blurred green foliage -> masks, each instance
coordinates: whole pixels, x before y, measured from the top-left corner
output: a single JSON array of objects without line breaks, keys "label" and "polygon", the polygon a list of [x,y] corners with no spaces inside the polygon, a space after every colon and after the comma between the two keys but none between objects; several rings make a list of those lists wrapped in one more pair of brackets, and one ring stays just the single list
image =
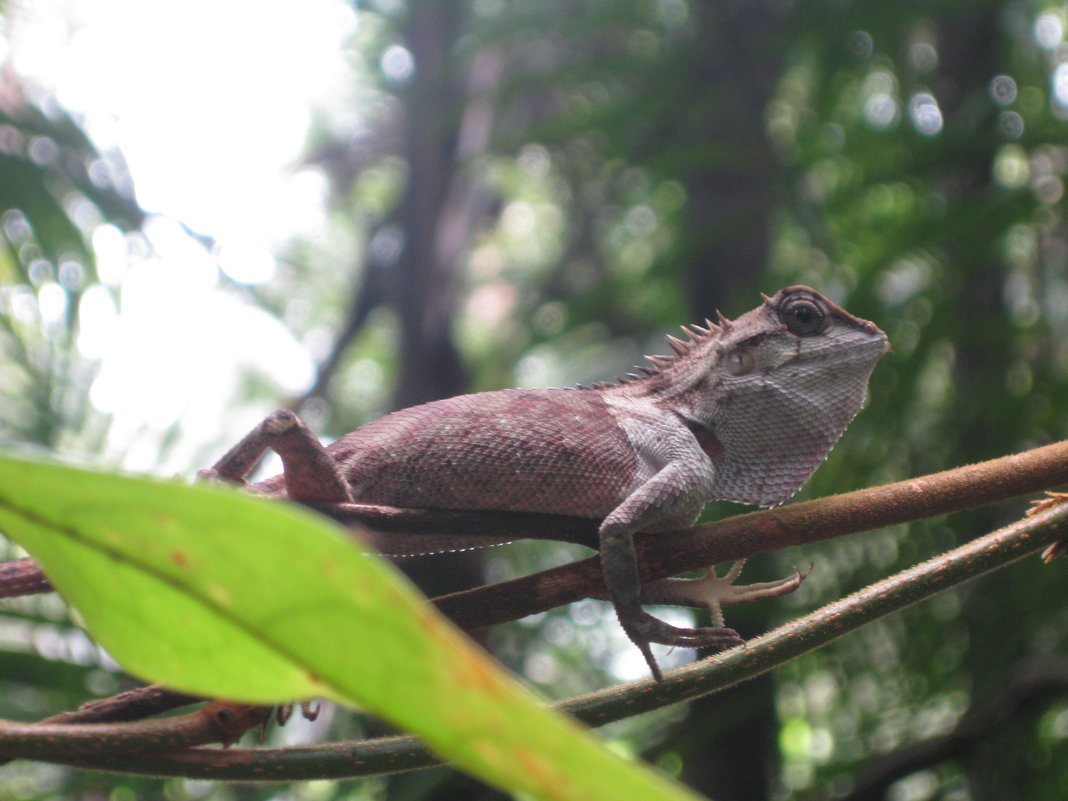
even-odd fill
[{"label": "blurred green foliage", "polygon": [[115,303],[114,288],[100,282],[90,241],[93,232],[106,223],[130,231],[140,226],[144,215],[134,200],[131,182],[119,153],[101,153],[72,118],[49,96],[28,97],[25,88],[10,69],[0,79],[0,387],[0,441],[33,443],[54,448],[73,445],[72,438],[90,438],[79,449],[98,448],[103,422],[87,402],[94,365],[82,355],[76,342],[84,306]]},{"label": "blurred green foliage", "polygon": [[[254,296],[308,342],[328,331],[337,344],[302,407],[323,431],[337,436],[399,403],[460,390],[594,381],[625,372],[673,326],[723,311],[733,316],[786,283],[809,282],[887,330],[895,348],[873,375],[870,403],[804,492],[816,496],[916,475],[1062,438],[1068,433],[1068,270],[1064,185],[1068,164],[1068,11],[1063,4],[1025,0],[926,3],[651,0],[521,3],[370,0],[357,6],[350,116],[321,113],[310,135],[307,162],[329,176],[334,212],[328,237],[291,243],[284,272]],[[1068,705],[1057,689],[1034,685],[1009,697],[1010,679],[1034,664],[1062,664],[1068,633],[1060,565],[1042,566],[1035,558],[882,622],[781,669],[766,691],[712,702],[698,715],[637,722],[617,731],[715,798],[1047,799],[1065,797]],[[2,436],[62,446],[57,431],[77,431],[91,375],[73,383],[74,396],[56,393],[57,376],[76,362],[77,301],[96,281],[84,239],[103,219],[125,228],[138,218],[27,149],[40,135],[86,160],[89,146],[13,117],[2,119],[0,143],[14,130],[25,144],[0,159],[6,255],[0,254]],[[1019,501],[756,560],[749,569],[757,579],[811,560],[816,568],[800,591],[774,608],[732,609],[731,623],[750,634],[965,541],[1023,513]],[[493,634],[507,663],[561,695],[604,681],[623,645],[591,604]],[[904,769],[893,786],[862,794],[865,772],[953,729],[968,711],[999,699],[1012,714],[978,737]],[[476,797],[470,783],[438,774],[392,782],[396,797]],[[491,557],[493,576],[565,556],[527,549]],[[55,198],[77,189],[97,212],[86,224]],[[64,292],[63,314],[43,321],[39,311],[56,285]],[[64,253],[84,268],[73,287],[63,282]],[[58,678],[42,682],[58,706],[67,704]]]}]

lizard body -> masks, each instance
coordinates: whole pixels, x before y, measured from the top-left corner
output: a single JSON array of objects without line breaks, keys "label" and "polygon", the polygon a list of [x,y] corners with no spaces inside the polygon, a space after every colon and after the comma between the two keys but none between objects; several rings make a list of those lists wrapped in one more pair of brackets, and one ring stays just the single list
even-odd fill
[{"label": "lizard body", "polygon": [[[865,401],[868,376],[888,346],[886,335],[872,323],[855,317],[808,287],[787,287],[738,319],[690,327],[685,340],[669,337],[673,355],[649,357],[652,365],[620,382],[573,389],[515,389],[464,395],[393,412],[326,446],[324,464],[336,474],[322,498],[409,507],[554,513],[600,519],[600,550],[608,595],[628,636],[638,645],[657,679],[661,676],[648,644],[652,642],[692,647],[738,641],[736,633],[722,628],[677,629],[645,612],[632,534],[677,529],[693,523],[708,500],[722,499],[764,506],[778,505],[795,493],[821,462]],[[305,481],[295,493],[291,465],[283,452],[286,473],[255,485],[262,491],[316,500]],[[658,600],[688,603],[701,600],[694,581],[663,581]]]}]

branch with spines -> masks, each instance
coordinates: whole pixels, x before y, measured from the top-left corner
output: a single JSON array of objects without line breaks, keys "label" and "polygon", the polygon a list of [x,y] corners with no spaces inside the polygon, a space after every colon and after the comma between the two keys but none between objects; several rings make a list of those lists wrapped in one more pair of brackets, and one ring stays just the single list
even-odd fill
[{"label": "branch with spines", "polygon": [[[929,517],[1038,491],[1068,482],[1068,441],[1026,452],[911,480],[718,521],[678,533],[665,541],[659,536],[645,537],[640,546],[643,578],[653,579],[762,552]],[[730,651],[666,673],[664,684],[640,681],[569,700],[560,706],[593,726],[714,692],[766,671],[885,614],[1068,539],[1068,505],[1054,500],[1027,519],[903,572]],[[54,719],[40,724],[2,724],[0,730],[14,742],[40,725],[49,727],[40,747],[19,748],[19,756],[101,769],[207,778],[284,781],[305,778],[337,778],[419,768],[435,762],[412,737],[296,748],[217,751],[187,750],[165,755],[132,754],[117,747],[113,753],[85,755],[80,741],[93,736],[91,727],[66,728]],[[435,603],[465,629],[481,628],[585,597],[601,589],[596,561],[585,560],[533,575],[436,599]],[[462,520],[478,525],[477,534],[498,540],[523,519],[522,536],[585,541],[596,533],[592,522],[541,515],[425,512],[341,504],[320,509],[342,523],[367,518],[388,529],[428,532]],[[44,591],[30,560],[20,560],[16,585]],[[111,721],[124,719],[121,702],[109,712]],[[132,750],[145,751],[133,736],[123,739]],[[145,720],[115,725],[129,727],[132,735]],[[153,732],[166,736],[159,721],[150,721]],[[75,711],[62,716],[71,724],[80,719]]]}]

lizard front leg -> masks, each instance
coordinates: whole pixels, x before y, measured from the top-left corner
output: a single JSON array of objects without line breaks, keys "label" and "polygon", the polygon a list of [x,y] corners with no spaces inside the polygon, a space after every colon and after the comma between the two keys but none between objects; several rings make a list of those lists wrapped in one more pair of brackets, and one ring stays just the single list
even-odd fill
[{"label": "lizard front leg", "polygon": [[600,528],[600,555],[608,597],[614,604],[619,621],[627,635],[642,653],[655,679],[661,682],[662,674],[651,651],[651,643],[695,648],[709,646],[721,648],[741,644],[743,639],[732,629],[721,627],[680,628],[671,625],[647,613],[642,606],[642,590],[637,558],[633,543],[633,533],[668,519],[678,518],[682,510],[696,505],[693,498],[701,499],[702,475],[672,462],[640,486],[606,517]]}]

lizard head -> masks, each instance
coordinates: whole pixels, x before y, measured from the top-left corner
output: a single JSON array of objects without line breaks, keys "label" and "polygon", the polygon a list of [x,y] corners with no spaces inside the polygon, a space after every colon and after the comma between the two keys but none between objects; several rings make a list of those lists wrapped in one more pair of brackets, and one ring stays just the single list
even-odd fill
[{"label": "lizard head", "polygon": [[767,506],[783,502],[797,491],[825,457],[865,402],[868,379],[879,358],[889,349],[887,337],[874,323],[855,317],[812,288],[792,285],[765,299],[760,306],[732,321],[720,316],[719,323],[687,329],[688,341],[669,338],[676,355],[651,358],[657,369],[640,382],[649,386],[651,399],[683,418],[715,465],[715,498]]}]

